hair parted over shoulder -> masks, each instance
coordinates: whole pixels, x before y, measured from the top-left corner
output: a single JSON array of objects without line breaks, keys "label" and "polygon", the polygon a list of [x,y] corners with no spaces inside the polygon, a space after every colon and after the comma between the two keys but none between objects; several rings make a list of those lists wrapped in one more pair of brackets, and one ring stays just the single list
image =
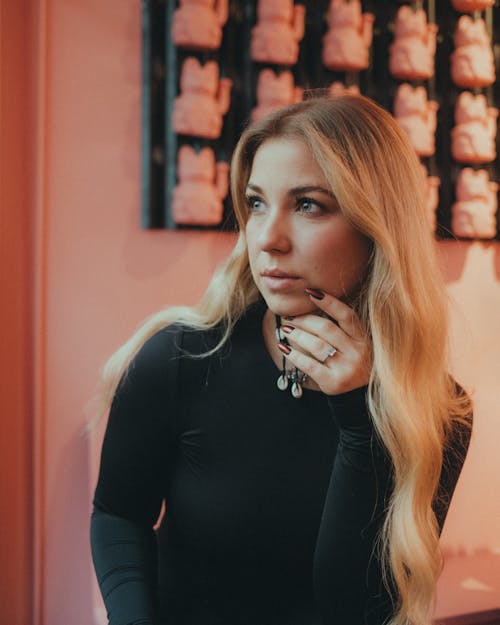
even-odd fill
[{"label": "hair parted over shoulder", "polygon": [[219,325],[224,329],[216,351],[230,336],[234,323],[259,296],[250,272],[245,234],[248,211],[245,194],[255,153],[265,141],[285,137],[304,141],[322,172],[346,219],[372,241],[372,252],[364,283],[354,302],[350,302],[371,341],[374,361],[366,397],[375,429],[393,464],[393,489],[378,544],[386,586],[393,591],[394,614],[388,625],[430,625],[436,583],[442,568],[437,521],[432,506],[437,491],[444,448],[455,421],[470,426],[471,401],[465,393],[459,392],[448,372],[447,298],[424,202],[424,180],[419,161],[405,134],[390,114],[365,96],[344,95],[333,98],[314,98],[285,107],[246,128],[234,151],[231,167],[231,195],[239,226],[239,237],[229,258],[214,276],[197,306],[169,308],[154,315],[113,355],[103,369],[104,401],[109,405],[123,372],[145,341],[158,330],[176,321],[192,328],[209,329]]}]

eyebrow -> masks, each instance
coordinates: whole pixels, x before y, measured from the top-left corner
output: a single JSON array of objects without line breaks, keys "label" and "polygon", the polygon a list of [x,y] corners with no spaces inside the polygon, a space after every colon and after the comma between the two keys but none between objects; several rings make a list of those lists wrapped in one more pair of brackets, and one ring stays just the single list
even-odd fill
[{"label": "eyebrow", "polygon": [[[288,192],[289,195],[298,195],[306,193],[316,192],[320,192],[329,196],[334,199],[336,198],[333,193],[327,189],[323,187],[316,185],[305,185],[291,188]],[[264,194],[262,188],[252,183],[248,183],[247,188],[261,194]]]}]

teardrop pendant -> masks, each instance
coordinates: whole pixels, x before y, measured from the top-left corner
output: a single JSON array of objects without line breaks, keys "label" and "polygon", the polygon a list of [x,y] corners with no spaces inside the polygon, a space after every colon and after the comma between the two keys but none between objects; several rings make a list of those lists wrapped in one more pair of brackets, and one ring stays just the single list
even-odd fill
[{"label": "teardrop pendant", "polygon": [[277,382],[277,386],[281,391],[285,391],[288,387],[288,378],[285,374],[281,374],[278,379]]},{"label": "teardrop pendant", "polygon": [[301,398],[303,393],[302,388],[302,387],[299,383],[295,381],[292,385],[291,389],[291,393],[293,397],[297,399]]}]

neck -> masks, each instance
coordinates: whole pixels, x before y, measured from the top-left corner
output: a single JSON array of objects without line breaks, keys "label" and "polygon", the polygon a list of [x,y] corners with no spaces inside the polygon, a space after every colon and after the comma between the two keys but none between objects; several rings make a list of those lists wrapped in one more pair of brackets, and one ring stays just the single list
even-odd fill
[{"label": "neck", "polygon": [[262,329],[264,342],[269,353],[278,370],[281,370],[282,366],[282,353],[277,346],[276,327],[275,314],[269,309],[267,309],[263,318]]}]

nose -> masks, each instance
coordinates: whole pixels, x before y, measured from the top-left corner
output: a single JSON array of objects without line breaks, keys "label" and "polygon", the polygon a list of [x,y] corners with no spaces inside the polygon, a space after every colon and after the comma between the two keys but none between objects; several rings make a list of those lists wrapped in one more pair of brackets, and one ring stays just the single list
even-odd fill
[{"label": "nose", "polygon": [[258,242],[262,251],[273,253],[284,253],[289,251],[291,247],[291,232],[286,213],[278,210],[270,210],[263,218],[259,235]]}]

